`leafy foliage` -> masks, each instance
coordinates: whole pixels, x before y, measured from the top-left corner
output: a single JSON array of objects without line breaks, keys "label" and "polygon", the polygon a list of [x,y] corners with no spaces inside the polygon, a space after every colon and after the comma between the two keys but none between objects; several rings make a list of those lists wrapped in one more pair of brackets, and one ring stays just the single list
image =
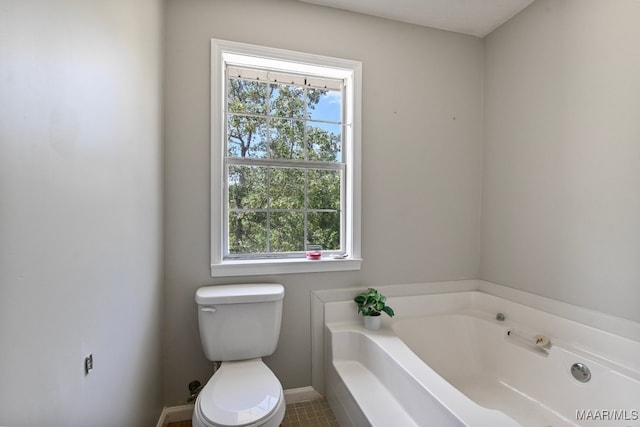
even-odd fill
[{"label": "leafy foliage", "polygon": [[[307,243],[322,245],[325,250],[340,250],[341,171],[307,164],[303,161],[336,163],[341,161],[341,124],[312,119],[312,113],[319,103],[336,94],[330,91],[289,84],[271,83],[231,78],[227,83],[227,158],[251,160],[245,163],[237,161],[228,167],[229,254],[259,254],[279,252],[303,252]],[[264,160],[299,161],[301,166],[280,163],[268,164]],[[260,164],[250,163],[252,159],[261,160]]]},{"label": "leafy foliage", "polygon": [[395,314],[392,308],[386,305],[386,297],[373,288],[368,288],[368,289],[355,297],[354,300],[358,307],[358,313],[362,313],[363,316],[378,316],[383,311],[391,317]]}]

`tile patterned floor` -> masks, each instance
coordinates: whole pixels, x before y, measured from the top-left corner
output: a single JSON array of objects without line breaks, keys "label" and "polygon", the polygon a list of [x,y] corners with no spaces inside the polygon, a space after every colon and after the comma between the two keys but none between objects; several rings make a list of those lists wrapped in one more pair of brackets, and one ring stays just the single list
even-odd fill
[{"label": "tile patterned floor", "polygon": [[335,417],[326,400],[322,398],[308,401],[294,403],[287,405],[286,410],[285,417],[280,427],[301,427],[305,426],[322,427],[339,427]]},{"label": "tile patterned floor", "polygon": [[[339,427],[334,415],[325,398],[293,403],[286,406],[286,410],[285,417],[280,427]],[[170,423],[167,427],[191,427],[191,421],[180,421],[182,422]]]}]

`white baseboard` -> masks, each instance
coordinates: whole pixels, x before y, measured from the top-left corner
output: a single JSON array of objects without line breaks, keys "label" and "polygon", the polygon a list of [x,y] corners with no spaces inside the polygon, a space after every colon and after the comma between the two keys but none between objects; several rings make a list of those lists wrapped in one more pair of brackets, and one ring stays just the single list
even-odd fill
[{"label": "white baseboard", "polygon": [[160,418],[158,422],[156,427],[167,427],[169,423],[182,421],[191,420],[194,408],[194,404],[185,404],[187,405],[182,405],[170,407],[164,407],[161,413]]},{"label": "white baseboard", "polygon": [[[169,423],[182,421],[191,420],[194,408],[194,404],[186,404],[188,405],[183,405],[168,407],[164,407],[162,411],[156,427],[167,427]],[[310,386],[284,390],[284,393],[286,404],[288,404],[321,398],[322,396],[313,387]]]},{"label": "white baseboard", "polygon": [[322,395],[316,391],[312,386],[284,390],[284,394],[286,403],[288,404],[316,399],[322,397]]}]

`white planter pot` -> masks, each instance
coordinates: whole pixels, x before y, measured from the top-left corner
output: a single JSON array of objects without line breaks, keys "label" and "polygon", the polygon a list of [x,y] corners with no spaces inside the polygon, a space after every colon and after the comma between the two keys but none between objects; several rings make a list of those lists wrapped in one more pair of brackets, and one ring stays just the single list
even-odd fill
[{"label": "white planter pot", "polygon": [[382,316],[378,315],[379,316],[364,316],[364,323],[365,329],[374,331],[380,329]]}]

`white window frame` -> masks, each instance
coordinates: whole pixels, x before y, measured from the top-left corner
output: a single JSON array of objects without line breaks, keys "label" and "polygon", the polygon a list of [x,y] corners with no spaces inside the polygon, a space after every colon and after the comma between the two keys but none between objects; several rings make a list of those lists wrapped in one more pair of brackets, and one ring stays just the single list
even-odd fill
[{"label": "white window frame", "polygon": [[[362,93],[361,84],[362,66],[361,62],[223,40],[213,39],[211,47],[211,259],[211,273],[212,277],[359,270],[361,266],[361,104]],[[340,259],[325,257],[319,260],[308,260],[304,258],[229,259],[223,257],[225,233],[224,228],[224,205],[226,184],[224,180],[225,134],[224,124],[225,88],[225,68],[227,64],[250,66],[259,64],[263,66],[344,79],[347,83],[345,91],[345,122],[350,123],[344,136],[345,186],[345,251],[348,257]]]}]

